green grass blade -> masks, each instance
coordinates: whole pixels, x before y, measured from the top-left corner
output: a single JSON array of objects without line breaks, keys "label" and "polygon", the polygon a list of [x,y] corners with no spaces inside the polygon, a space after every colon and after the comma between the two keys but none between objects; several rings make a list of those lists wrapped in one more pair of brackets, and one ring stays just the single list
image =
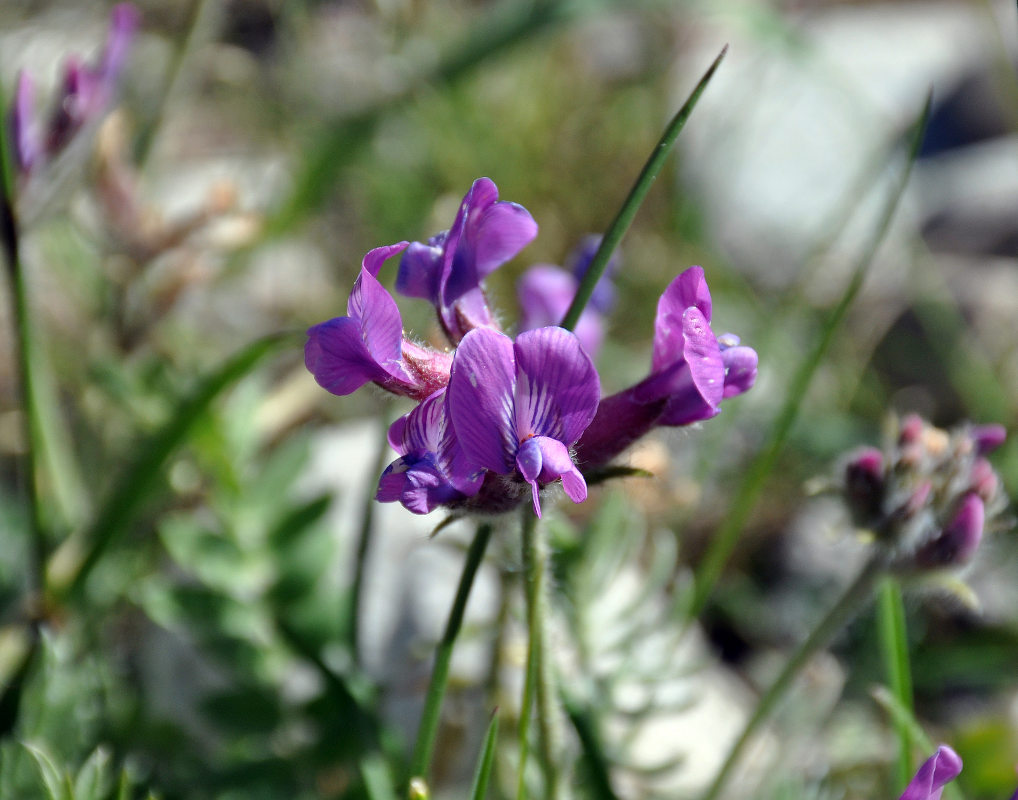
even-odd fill
[{"label": "green grass blade", "polygon": [[[889,684],[894,696],[901,707],[911,712],[913,705],[912,686],[904,610],[900,586],[892,577],[886,577],[880,589],[877,615],[882,654],[885,662]],[[899,744],[896,793],[902,791],[912,776],[913,770],[911,757],[912,741],[909,726],[900,720],[895,720],[895,729]]]},{"label": "green grass blade", "polygon": [[201,381],[192,392],[183,397],[167,422],[160,428],[137,444],[133,451],[138,455],[129,462],[85,533],[81,544],[84,554],[76,566],[71,568],[69,577],[54,575],[53,593],[58,596],[76,594],[82,589],[91,571],[109,546],[127,530],[145,499],[149,496],[159,479],[163,465],[189,435],[197,422],[204,416],[211,404],[223,391],[248,374],[267,356],[287,346],[295,346],[294,336],[287,334],[277,334],[260,339],[250,344]]},{"label": "green grass blade", "polygon": [[471,800],[483,800],[486,796],[494,761],[498,734],[499,720],[496,708],[491,718],[482,747],[472,785],[470,796]]},{"label": "green grass blade", "polygon": [[683,105],[670,121],[639,175],[618,213],[606,231],[569,308],[560,325],[570,331],[575,327],[583,310],[587,304],[613,253],[629,228],[657,176],[660,172],[680,133],[727,52],[726,45],[697,84]]},{"label": "green grass blade", "polygon": [[819,337],[790,380],[787,396],[771,429],[765,444],[746,470],[726,519],[712,541],[695,574],[695,584],[689,615],[693,619],[701,612],[733,549],[775,465],[799,413],[807,391],[849,309],[857,297],[878,249],[891,223],[907,183],[923,137],[929,116],[932,96],[928,95],[919,117],[910,130],[908,155],[900,178],[891,188],[878,219],[879,223],[856,264],[849,282],[838,303],[825,320]]}]

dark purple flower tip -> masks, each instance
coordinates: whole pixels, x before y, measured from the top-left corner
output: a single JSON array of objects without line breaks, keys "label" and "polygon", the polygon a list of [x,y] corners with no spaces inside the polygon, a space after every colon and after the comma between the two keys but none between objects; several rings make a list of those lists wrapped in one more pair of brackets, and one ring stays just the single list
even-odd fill
[{"label": "dark purple flower tip", "polygon": [[[565,315],[576,293],[577,280],[566,271],[556,266],[541,264],[529,268],[517,282],[517,293],[521,309],[520,331],[532,330],[537,328],[556,325]],[[574,331],[584,350],[595,359],[603,340],[604,328],[602,317],[589,305],[582,313]]]},{"label": "dark purple flower tip", "polygon": [[886,482],[884,472],[884,456],[878,448],[866,447],[856,452],[849,460],[845,467],[845,490],[846,500],[856,519],[862,524],[871,524],[881,513],[886,492]]},{"label": "dark purple flower tip", "polygon": [[38,121],[35,114],[35,86],[30,76],[22,70],[18,75],[14,102],[10,110],[9,121],[14,158],[20,174],[27,174],[42,156],[43,144]]},{"label": "dark purple flower tip", "polygon": [[547,327],[521,333],[515,343],[503,334],[483,327],[468,332],[455,352],[448,390],[449,416],[467,460],[498,474],[509,475],[526,468],[526,480],[533,485],[542,481],[542,475],[570,476],[563,481],[568,494],[580,496],[575,476],[561,461],[561,451],[548,443],[528,444],[522,463],[517,461],[522,445],[533,438],[544,437],[557,441],[567,453],[594,417],[601,388],[595,368],[574,334],[561,328]]},{"label": "dark purple flower tip", "polygon": [[985,508],[982,500],[974,491],[965,495],[953,517],[940,534],[921,548],[916,554],[916,564],[925,568],[938,568],[966,564],[974,555],[982,539],[985,517]]},{"label": "dark purple flower tip", "polygon": [[962,770],[962,760],[954,750],[945,745],[940,745],[937,750],[919,769],[900,797],[900,800],[940,800],[945,785],[956,778]]},{"label": "dark purple flower tip", "polygon": [[[590,299],[590,306],[603,314],[609,314],[615,306],[616,300],[616,294],[613,279],[619,268],[619,257],[617,249],[611,257],[605,270],[595,286]],[[589,234],[583,238],[580,244],[568,257],[565,264],[566,269],[573,274],[577,282],[581,281],[585,275],[602,241],[602,236],[595,234]]]},{"label": "dark purple flower tip", "polygon": [[1005,426],[997,424],[991,424],[987,425],[978,425],[971,428],[970,434],[976,449],[977,455],[985,455],[995,450],[1005,442],[1007,434]]}]

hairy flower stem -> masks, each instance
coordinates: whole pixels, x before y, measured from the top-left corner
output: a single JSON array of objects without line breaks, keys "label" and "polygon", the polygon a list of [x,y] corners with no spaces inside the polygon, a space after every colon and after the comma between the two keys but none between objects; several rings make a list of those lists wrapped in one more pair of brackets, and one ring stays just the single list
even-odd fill
[{"label": "hairy flower stem", "polygon": [[[28,562],[26,574],[28,616],[35,621],[41,616],[45,583],[45,541],[40,510],[35,459],[36,449],[35,444],[40,440],[32,368],[31,336],[26,282],[20,255],[20,240],[15,205],[15,176],[4,122],[0,131],[0,241],[10,286],[11,314],[15,327],[14,335],[24,439],[24,451],[22,455],[22,467],[25,489],[28,532]],[[0,109],[7,107],[0,92]]]},{"label": "hairy flower stem", "polygon": [[[894,578],[887,576],[880,587],[878,618],[882,654],[885,662],[889,686],[893,695],[902,708],[911,713],[913,709],[912,687],[904,610],[900,586]],[[908,783],[912,775],[911,747],[912,739],[908,724],[896,719],[894,725],[899,742],[899,748],[895,792],[901,791]]]},{"label": "hairy flower stem", "polygon": [[597,284],[604,272],[614,251],[626,233],[676,141],[702,94],[727,52],[727,44],[702,77],[683,105],[670,121],[639,175],[618,213],[605,232],[600,245],[580,283],[573,301],[561,323],[561,327],[571,330],[575,327]]},{"label": "hairy flower stem", "polygon": [[[538,686],[541,682],[542,665],[544,601],[545,559],[538,520],[528,508],[524,507],[522,519],[523,543],[523,579],[525,583],[527,644],[526,651],[526,673],[523,679],[523,695],[519,705],[519,761],[516,788],[516,800],[526,800],[526,763],[530,748],[530,710],[533,704],[533,695],[539,692]],[[551,789],[551,776],[548,770],[550,759],[546,750],[548,742],[547,731],[543,729],[539,732],[546,779]],[[539,716],[543,709],[539,708]]]},{"label": "hairy flower stem", "polygon": [[741,733],[732,746],[726,758],[702,800],[717,800],[746,747],[763,724],[768,719],[791,686],[794,679],[815,653],[827,645],[862,609],[871,598],[879,580],[884,576],[887,566],[883,557],[878,554],[869,561],[839,599],[792,655],[775,680],[759,699],[756,707]]},{"label": "hairy flower stem", "polygon": [[411,763],[410,778],[420,778],[426,780],[439,724],[443,699],[448,680],[452,651],[462,624],[466,604],[478,570],[483,560],[492,531],[491,523],[482,523],[478,527],[473,540],[468,550],[456,593],[443,636],[436,649],[434,666],[425,701]]}]

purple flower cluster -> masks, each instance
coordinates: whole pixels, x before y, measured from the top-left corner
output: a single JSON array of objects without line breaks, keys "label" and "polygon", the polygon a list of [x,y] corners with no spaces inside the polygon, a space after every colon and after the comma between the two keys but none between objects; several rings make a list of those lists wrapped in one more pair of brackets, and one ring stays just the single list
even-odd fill
[{"label": "purple flower cluster", "polygon": [[[523,206],[499,200],[494,182],[480,177],[465,196],[451,228],[423,242],[403,242],[374,249],[365,256],[348,303],[347,314],[309,329],[304,362],[319,384],[336,395],[347,395],[369,383],[419,402],[416,408],[391,426],[388,441],[400,456],[381,476],[376,499],[399,502],[414,513],[427,513],[439,506],[490,513],[510,510],[529,496],[539,516],[541,489],[555,482],[577,504],[588,496],[584,472],[603,466],[653,427],[686,425],[718,414],[722,400],[750,389],[756,377],[757,354],[728,333],[717,338],[710,329],[711,301],[701,267],[692,267],[677,277],[663,294],[657,312],[651,375],[632,388],[602,399],[600,378],[592,360],[597,341],[587,336],[601,325],[589,315],[575,334],[553,324],[565,313],[598,243],[586,241],[569,273],[543,264],[521,281],[522,331],[513,339],[501,330],[484,294],[483,279],[515,256],[537,235],[537,224]],[[386,259],[401,254],[395,286],[401,294],[430,301],[454,352],[448,353],[408,339],[395,299],[377,278]],[[599,283],[589,314],[606,314],[614,300],[611,282]]]},{"label": "purple flower cluster", "polygon": [[889,553],[894,567],[903,572],[936,570],[963,565],[974,557],[986,528],[999,518],[1008,504],[1000,480],[985,456],[1005,442],[1006,430],[1000,425],[963,425],[951,431],[941,430],[913,414],[902,419],[896,439],[884,451],[873,447],[862,448],[851,455],[844,468],[842,492],[855,524],[872,532]]},{"label": "purple flower cluster", "polygon": [[69,58],[64,66],[62,87],[48,122],[44,125],[36,118],[35,101],[35,85],[30,75],[24,72],[19,73],[15,95],[9,118],[14,157],[19,173],[26,175],[55,158],[66,149],[80,129],[106,112],[115,96],[116,84],[125,66],[129,49],[138,25],[139,15],[136,9],[127,2],[114,7],[106,46],[96,66],[85,64],[75,57]]}]

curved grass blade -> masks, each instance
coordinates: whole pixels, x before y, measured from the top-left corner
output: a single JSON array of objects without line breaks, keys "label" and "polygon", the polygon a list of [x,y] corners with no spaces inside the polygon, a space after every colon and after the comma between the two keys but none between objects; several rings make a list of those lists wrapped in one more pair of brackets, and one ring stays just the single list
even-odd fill
[{"label": "curved grass blade", "polygon": [[712,63],[678,112],[672,118],[643,168],[617,215],[604,234],[599,247],[581,281],[571,305],[561,323],[561,327],[571,330],[575,327],[583,310],[588,302],[614,251],[627,231],[676,141],[678,136],[727,52],[727,44]]},{"label": "curved grass blade", "polygon": [[484,800],[486,795],[494,760],[499,726],[498,709],[496,708],[491,717],[482,748],[476,771],[474,777],[470,795],[471,800]]},{"label": "curved grass blade", "polygon": [[921,112],[909,132],[909,151],[902,173],[886,198],[877,227],[855,266],[850,281],[837,305],[827,316],[818,339],[790,380],[788,392],[764,446],[745,472],[726,519],[712,541],[696,572],[694,589],[688,616],[693,619],[701,612],[753,509],[796,421],[809,386],[849,309],[857,297],[890,224],[906,186],[923,138],[931,107],[932,94],[928,94]]},{"label": "curved grass blade", "polygon": [[201,381],[193,391],[182,398],[168,421],[159,429],[138,443],[134,449],[137,455],[126,467],[84,534],[82,542],[69,541],[68,545],[78,544],[85,553],[71,569],[67,578],[62,575],[63,570],[52,569],[60,554],[59,550],[51,562],[52,591],[57,596],[72,595],[81,591],[91,571],[109,546],[126,531],[140,507],[157,483],[163,466],[170,456],[184,441],[215,399],[227,388],[251,372],[264,358],[286,346],[294,346],[293,334],[276,334],[258,340],[250,344]]}]

